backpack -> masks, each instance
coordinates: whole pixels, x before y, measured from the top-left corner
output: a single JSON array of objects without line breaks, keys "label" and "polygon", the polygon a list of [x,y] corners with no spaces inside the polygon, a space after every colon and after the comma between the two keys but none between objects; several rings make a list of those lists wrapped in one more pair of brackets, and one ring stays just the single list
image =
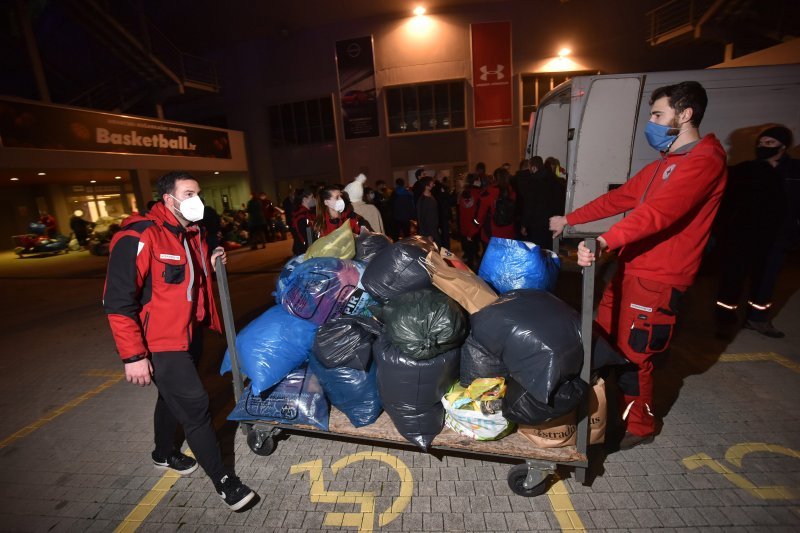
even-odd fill
[{"label": "backpack", "polygon": [[510,225],[514,222],[515,204],[509,195],[508,190],[506,189],[501,191],[499,196],[495,203],[492,217],[493,223],[497,226],[506,226]]}]

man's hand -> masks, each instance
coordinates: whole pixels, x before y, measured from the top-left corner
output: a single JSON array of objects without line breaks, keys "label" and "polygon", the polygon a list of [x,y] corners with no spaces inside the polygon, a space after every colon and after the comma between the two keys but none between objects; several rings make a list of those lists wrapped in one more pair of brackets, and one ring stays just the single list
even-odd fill
[{"label": "man's hand", "polygon": [[579,266],[588,267],[601,255],[602,250],[606,248],[607,244],[603,237],[597,237],[597,253],[590,252],[589,248],[585,246],[585,242],[581,241],[578,246],[578,257],[577,262]]},{"label": "man's hand", "polygon": [[146,386],[150,384],[153,371],[152,365],[148,357],[132,363],[128,363],[124,365],[125,368],[126,380],[131,383],[141,386]]},{"label": "man's hand", "polygon": [[210,259],[212,268],[216,273],[216,258],[221,257],[223,264],[227,264],[227,257],[224,247],[218,246],[213,251]]},{"label": "man's hand", "polygon": [[565,216],[554,216],[549,219],[549,228],[553,233],[553,238],[558,237],[562,233],[564,228],[567,224],[567,220]]}]

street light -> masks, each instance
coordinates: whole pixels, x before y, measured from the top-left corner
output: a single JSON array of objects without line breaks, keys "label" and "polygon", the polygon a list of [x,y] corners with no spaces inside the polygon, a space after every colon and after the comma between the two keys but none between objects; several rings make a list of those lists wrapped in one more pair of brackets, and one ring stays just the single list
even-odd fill
[{"label": "street light", "polygon": [[565,47],[560,50],[559,49],[558,56],[562,58],[563,58],[571,54],[571,50],[568,48]]},{"label": "street light", "polygon": [[416,6],[413,11],[414,15],[419,16],[423,16],[426,12],[426,8],[422,6]]}]

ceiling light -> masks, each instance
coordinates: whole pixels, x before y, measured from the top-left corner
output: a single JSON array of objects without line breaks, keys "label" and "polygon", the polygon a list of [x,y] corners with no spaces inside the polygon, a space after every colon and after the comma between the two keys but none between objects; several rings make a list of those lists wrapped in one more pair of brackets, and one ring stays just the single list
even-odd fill
[{"label": "ceiling light", "polygon": [[564,57],[570,54],[571,54],[571,50],[568,48],[565,47],[560,50],[559,49],[558,56],[560,57]]},{"label": "ceiling light", "polygon": [[219,175],[220,173],[219,171],[215,171],[214,173],[215,175]]},{"label": "ceiling light", "polygon": [[38,176],[44,176],[47,174],[44,172],[40,172],[39,171]]},{"label": "ceiling light", "polygon": [[12,177],[11,176],[10,181],[19,181],[19,178],[17,177]]},{"label": "ceiling light", "polygon": [[120,180],[123,178],[120,176],[115,176],[114,179],[116,180]]},{"label": "ceiling light", "polygon": [[94,184],[95,182],[96,184],[96,180],[90,180],[90,183]]},{"label": "ceiling light", "polygon": [[419,16],[423,16],[426,12],[426,8],[422,6],[417,6],[413,11],[414,15]]}]

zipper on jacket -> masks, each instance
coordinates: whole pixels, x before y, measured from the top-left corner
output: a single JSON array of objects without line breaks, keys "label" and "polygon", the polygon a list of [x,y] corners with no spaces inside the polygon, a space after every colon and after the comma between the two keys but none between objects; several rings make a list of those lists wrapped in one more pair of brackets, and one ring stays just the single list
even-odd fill
[{"label": "zipper on jacket", "polygon": [[145,314],[145,315],[142,327],[143,327],[143,332],[144,336],[146,336],[149,322],[149,312],[148,310]]}]

